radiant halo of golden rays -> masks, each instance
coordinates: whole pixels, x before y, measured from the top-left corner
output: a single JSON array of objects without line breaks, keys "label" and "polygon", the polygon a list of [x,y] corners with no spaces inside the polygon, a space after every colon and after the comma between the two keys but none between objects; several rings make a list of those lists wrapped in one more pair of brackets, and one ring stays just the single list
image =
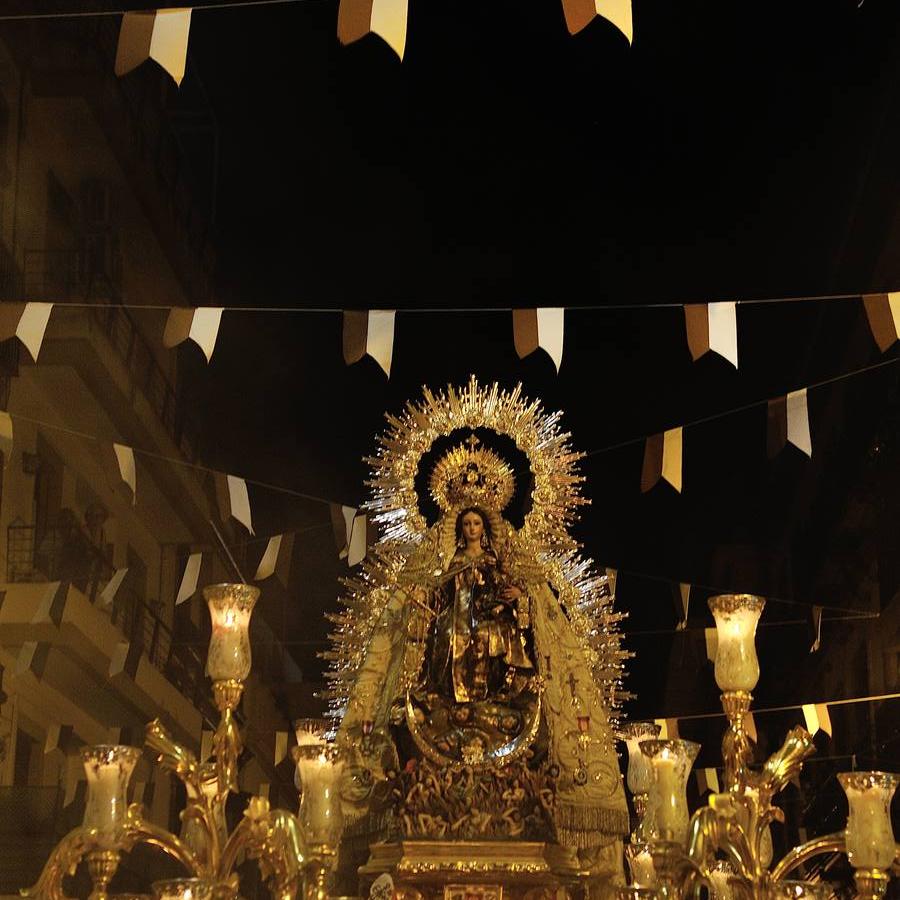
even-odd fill
[{"label": "radiant halo of golden rays", "polygon": [[[592,561],[581,556],[579,544],[568,533],[580,507],[589,502],[580,494],[584,479],[576,467],[583,455],[570,446],[570,435],[559,428],[562,412],[544,413],[540,403],[523,398],[521,385],[505,391],[496,383],[482,387],[473,375],[466,386],[450,386],[443,392],[423,388],[423,399],[408,403],[400,415],[387,414],[388,429],[379,439],[376,455],[366,460],[372,467],[371,498],[366,504],[381,535],[353,576],[345,581],[338,614],[328,616],[336,627],[331,634],[332,648],[321,655],[330,663],[328,697],[331,716],[341,719],[374,630],[393,594],[401,571],[428,531],[415,484],[421,461],[437,440],[460,430],[488,430],[512,439],[528,460],[533,480],[531,506],[522,528],[511,536],[509,551],[539,567],[537,577],[550,583],[580,638],[598,687],[606,702],[611,735],[616,733],[621,702],[629,696],[622,689],[625,662],[632,654],[623,649],[619,624],[626,614],[613,611],[613,584],[605,572],[597,571]],[[484,448],[485,461],[495,482],[497,502],[511,499],[515,482],[507,464],[495,453]],[[478,449],[471,440],[468,447],[456,447],[436,465],[446,464],[445,476]],[[434,498],[443,511],[454,506],[449,490],[429,481]],[[497,464],[509,471],[508,480]]]}]

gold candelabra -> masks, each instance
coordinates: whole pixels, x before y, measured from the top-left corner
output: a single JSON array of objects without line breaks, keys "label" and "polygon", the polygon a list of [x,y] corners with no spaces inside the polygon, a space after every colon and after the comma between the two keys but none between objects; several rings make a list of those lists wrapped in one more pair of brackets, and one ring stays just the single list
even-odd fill
[{"label": "gold candelabra", "polygon": [[781,747],[757,770],[751,767],[752,746],[744,726],[760,671],[755,648],[756,627],[765,601],[749,594],[711,597],[709,605],[716,622],[717,646],[714,671],[728,725],[722,741],[724,791],[710,795],[707,805],[689,815],[686,800],[686,782],[700,746],[689,741],[657,739],[659,729],[651,723],[631,723],[622,735],[629,752],[627,783],[634,797],[638,822],[625,853],[631,873],[631,885],[619,890],[620,900],[681,900],[704,885],[715,900],[804,900],[828,896],[826,884],[789,879],[798,867],[822,852],[844,852],[853,868],[857,893],[861,900],[878,900],[884,895],[900,845],[895,844],[890,817],[890,803],[899,778],[884,772],[850,772],[838,776],[849,802],[850,813],[845,831],[814,838],[791,851],[772,868],[771,822],[785,819],[774,798],[801,770],[804,760],[814,752],[812,737],[803,727],[792,728]]},{"label": "gold candelabra", "polygon": [[325,742],[324,731],[298,727],[297,769],[302,791],[298,814],[270,807],[267,797],[251,797],[238,824],[228,833],[224,806],[230,793],[237,791],[238,759],[244,746],[234,717],[251,667],[249,623],[260,590],[245,584],[220,584],[203,589],[213,625],[206,664],[220,718],[213,738],[211,759],[203,760],[177,742],[158,719],[147,724],[145,746],[155,755],[158,766],[183,782],[187,797],[179,836],[150,823],[141,804],[127,804],[127,786],[142,751],[129,746],[99,746],[87,748],[82,753],[88,788],[84,820],[55,846],[36,884],[21,893],[37,900],[64,900],[63,879],[84,860],[93,883],[90,900],[108,900],[110,883],[117,870],[121,854],[142,842],[156,847],[184,867],[185,878],[153,883],[156,900],[231,900],[238,897],[238,878],[234,870],[240,854],[255,860],[274,898],[288,900],[301,891],[307,900],[324,900],[341,828],[341,811],[334,787],[342,766],[333,747]]}]

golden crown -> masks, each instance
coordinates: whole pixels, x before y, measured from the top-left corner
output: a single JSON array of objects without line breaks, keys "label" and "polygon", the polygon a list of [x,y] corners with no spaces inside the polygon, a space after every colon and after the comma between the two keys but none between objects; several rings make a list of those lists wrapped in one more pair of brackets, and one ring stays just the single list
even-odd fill
[{"label": "golden crown", "polygon": [[515,488],[515,479],[513,471],[501,457],[491,450],[481,446],[477,437],[473,434],[467,441],[449,450],[435,465],[429,480],[429,489],[433,499],[444,513],[466,505],[479,505],[491,510],[500,511],[512,500]]}]

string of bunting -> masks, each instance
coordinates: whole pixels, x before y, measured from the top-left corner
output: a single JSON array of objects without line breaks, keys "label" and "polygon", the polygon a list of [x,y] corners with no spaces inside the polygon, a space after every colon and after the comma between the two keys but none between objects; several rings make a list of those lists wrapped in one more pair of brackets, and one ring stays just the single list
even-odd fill
[{"label": "string of bunting", "polygon": [[[744,728],[755,743],[758,739],[755,717],[775,713],[799,711],[802,715],[806,729],[814,735],[821,731],[832,737],[834,731],[829,709],[837,706],[890,701],[900,699],[900,692],[819,702],[791,704],[757,709],[748,713],[744,722]],[[676,739],[680,736],[679,723],[724,717],[724,711],[654,718],[650,720],[660,727],[660,739]]]},{"label": "string of bunting", "polygon": [[[184,75],[192,13],[233,8],[278,5],[309,0],[225,0],[191,7],[169,8],[145,11],[107,10],[60,13],[15,14],[0,16],[0,21],[97,16],[122,16],[114,73],[121,77],[148,60],[153,60],[180,86]],[[408,0],[339,0],[337,26],[337,38],[346,46],[371,34],[377,35],[403,61],[407,38]],[[561,0],[565,21],[570,34],[577,34],[599,16],[614,25],[632,44],[633,30],[631,0]]]}]

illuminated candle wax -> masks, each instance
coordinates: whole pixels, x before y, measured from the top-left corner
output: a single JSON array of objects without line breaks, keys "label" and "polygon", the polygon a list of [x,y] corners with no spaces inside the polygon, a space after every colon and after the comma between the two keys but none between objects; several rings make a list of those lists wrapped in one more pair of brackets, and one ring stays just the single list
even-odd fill
[{"label": "illuminated candle wax", "polygon": [[342,825],[342,812],[338,790],[343,768],[343,764],[334,745],[307,744],[293,748],[293,754],[302,786],[302,792],[298,818],[310,845],[334,846],[339,839]]},{"label": "illuminated candle wax", "polygon": [[191,878],[176,879],[156,881],[151,886],[155,900],[211,900],[212,894],[212,885],[203,879]]},{"label": "illuminated candle wax", "polygon": [[127,811],[127,790],[130,778],[142,752],[137,748],[117,745],[99,745],[83,749],[82,757],[87,783],[87,795],[83,823],[85,827],[96,831],[98,847],[102,849],[115,849],[117,841],[117,831],[124,824]]},{"label": "illuminated candle wax", "polygon": [[649,759],[640,751],[640,741],[658,738],[660,731],[660,726],[652,722],[633,722],[625,725],[621,731],[621,737],[625,742],[628,754],[628,765],[626,779],[627,785],[632,794],[640,794],[649,792],[651,783],[651,773]]},{"label": "illuminated candle wax", "polygon": [[831,885],[827,882],[814,882],[794,880],[785,880],[771,883],[771,889],[773,900],[825,900],[832,895]]},{"label": "illuminated candle wax", "polygon": [[845,834],[848,860],[855,869],[886,869],[891,866],[895,853],[895,841],[891,825],[890,808],[893,795],[898,783],[898,775],[881,772],[852,772],[839,774],[838,778],[847,796],[849,807],[849,815]]},{"label": "illuminated candle wax", "polygon": [[656,877],[651,853],[647,844],[629,845],[627,856],[631,877],[632,885],[638,887],[653,887],[656,883]]},{"label": "illuminated candle wax", "polygon": [[331,721],[324,718],[304,718],[295,720],[294,725],[296,740],[299,746],[311,744],[326,744],[326,735],[332,727]]},{"label": "illuminated candle wax", "polygon": [[712,900],[732,900],[733,895],[733,891],[729,880],[735,875],[734,870],[728,862],[720,860],[715,865],[710,872],[710,879]]},{"label": "illuminated candle wax", "polygon": [[212,628],[207,661],[207,672],[213,681],[245,680],[249,674],[251,666],[251,651],[249,637],[249,625],[252,611],[260,593],[258,588],[243,584],[221,584],[204,588],[204,595],[208,603]]},{"label": "illuminated candle wax", "polygon": [[715,663],[715,677],[717,684],[722,691],[753,691],[759,679],[759,666],[755,646],[756,627],[765,603],[764,599],[748,594],[727,594],[709,598],[709,607],[715,619],[717,632],[717,643]]},{"label": "illuminated candle wax", "polygon": [[654,828],[660,839],[682,843],[686,840],[689,824],[689,813],[686,797],[687,781],[691,767],[701,746],[693,742],[682,740],[651,740],[640,742],[641,751],[650,759],[652,775],[650,803],[655,815]]}]

